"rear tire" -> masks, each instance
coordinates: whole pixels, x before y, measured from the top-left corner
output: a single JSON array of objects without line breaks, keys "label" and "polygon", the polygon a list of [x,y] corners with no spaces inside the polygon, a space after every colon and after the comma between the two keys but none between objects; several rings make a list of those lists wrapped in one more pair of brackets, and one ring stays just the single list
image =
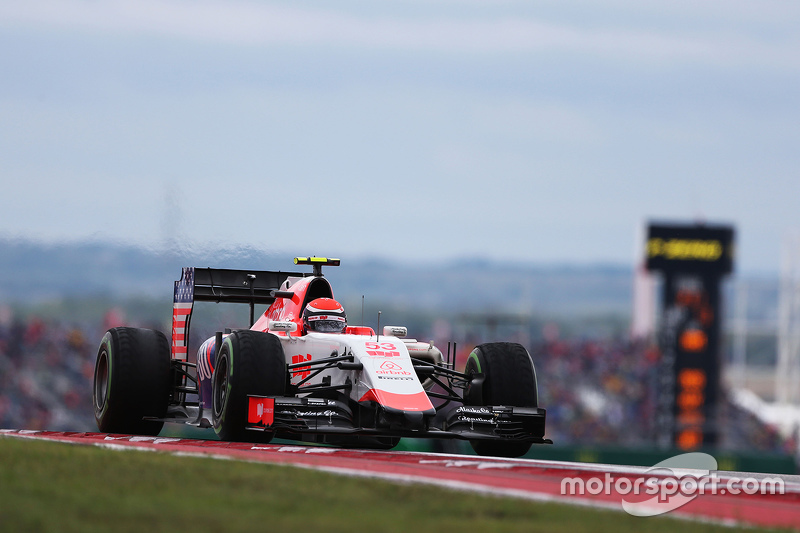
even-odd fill
[{"label": "rear tire", "polygon": [[265,443],[270,441],[274,435],[274,431],[259,432],[246,430],[248,407],[248,395],[275,396],[284,396],[287,379],[286,363],[281,343],[275,335],[248,330],[234,332],[225,338],[219,350],[212,378],[212,418],[214,430],[221,440]]},{"label": "rear tire", "polygon": [[144,417],[161,418],[166,416],[170,393],[170,345],[163,333],[153,330],[122,327],[109,329],[101,341],[95,367],[93,391],[93,401],[97,426],[102,433],[129,433],[153,436],[158,435],[164,425],[163,421],[143,420]]},{"label": "rear tire", "polygon": [[[465,404],[487,406],[538,407],[538,395],[535,371],[531,357],[523,346],[517,343],[499,342],[479,345],[469,355],[464,372],[469,376],[479,373],[485,374],[480,394],[466,392],[465,397]],[[506,457],[519,457],[527,453],[531,446],[530,442],[489,440],[469,440],[476,454]]]}]

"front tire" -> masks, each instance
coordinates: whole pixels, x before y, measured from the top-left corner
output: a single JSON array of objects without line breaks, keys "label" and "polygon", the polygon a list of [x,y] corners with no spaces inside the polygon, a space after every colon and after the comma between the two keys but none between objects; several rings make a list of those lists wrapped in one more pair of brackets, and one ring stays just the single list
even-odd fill
[{"label": "front tire", "polygon": [[215,432],[223,441],[269,442],[274,435],[273,431],[259,432],[246,430],[248,407],[248,395],[275,396],[284,396],[287,378],[286,362],[281,344],[276,335],[248,330],[234,332],[225,338],[219,350],[212,378],[212,419]]},{"label": "front tire", "polygon": [[170,351],[168,342],[163,333],[154,330],[122,327],[110,329],[101,340],[95,367],[93,387],[93,401],[97,426],[103,433],[128,433],[153,436],[158,435],[163,426],[163,421],[143,420],[144,417],[165,418],[170,392]]},{"label": "front tire", "polygon": [[[465,395],[465,404],[487,406],[538,407],[538,395],[536,377],[533,362],[527,350],[521,345],[516,343],[499,342],[479,345],[469,355],[465,369],[466,375],[483,374],[484,378],[479,393],[468,391]],[[522,441],[470,440],[470,444],[477,454],[507,457],[520,457],[530,450],[531,443]]]}]

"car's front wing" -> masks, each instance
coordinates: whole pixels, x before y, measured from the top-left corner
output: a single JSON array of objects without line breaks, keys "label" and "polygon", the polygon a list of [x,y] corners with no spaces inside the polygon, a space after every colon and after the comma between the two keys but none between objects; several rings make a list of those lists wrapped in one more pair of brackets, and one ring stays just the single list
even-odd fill
[{"label": "car's front wing", "polygon": [[254,431],[270,431],[282,436],[298,438],[304,435],[356,435],[390,437],[436,438],[455,438],[471,440],[487,440],[520,441],[552,444],[550,440],[544,438],[546,409],[531,407],[495,406],[460,406],[451,410],[442,421],[432,419],[421,425],[386,424],[376,423],[381,417],[364,417],[360,410],[355,413],[346,403],[332,399],[287,397],[269,397],[250,395],[247,429]]}]

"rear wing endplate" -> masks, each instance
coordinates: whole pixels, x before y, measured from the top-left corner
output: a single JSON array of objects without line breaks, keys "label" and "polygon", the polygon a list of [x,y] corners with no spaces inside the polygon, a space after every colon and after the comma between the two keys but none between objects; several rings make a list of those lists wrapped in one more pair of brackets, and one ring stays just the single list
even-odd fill
[{"label": "rear wing endplate", "polygon": [[288,277],[308,277],[308,273],[184,267],[182,271],[181,279],[175,282],[174,288],[171,355],[173,359],[187,360],[189,326],[195,301],[203,301],[237,303],[248,303],[250,307],[250,326],[254,323],[254,304],[263,304],[270,305],[275,299],[275,293]]}]

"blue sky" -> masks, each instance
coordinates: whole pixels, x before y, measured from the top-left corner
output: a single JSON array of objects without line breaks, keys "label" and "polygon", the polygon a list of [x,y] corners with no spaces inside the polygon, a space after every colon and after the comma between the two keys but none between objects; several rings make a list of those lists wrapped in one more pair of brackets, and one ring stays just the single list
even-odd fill
[{"label": "blue sky", "polygon": [[800,225],[800,3],[780,1],[554,2],[413,1],[397,2],[116,1],[0,1],[0,173],[6,200],[0,219],[0,236],[48,241],[106,240],[157,248],[176,241],[188,248],[222,244],[346,257],[374,256],[429,261],[464,256],[544,262],[632,262],[637,251],[637,230],[646,219],[733,223],[736,227],[740,271],[778,270],[782,241]]}]

